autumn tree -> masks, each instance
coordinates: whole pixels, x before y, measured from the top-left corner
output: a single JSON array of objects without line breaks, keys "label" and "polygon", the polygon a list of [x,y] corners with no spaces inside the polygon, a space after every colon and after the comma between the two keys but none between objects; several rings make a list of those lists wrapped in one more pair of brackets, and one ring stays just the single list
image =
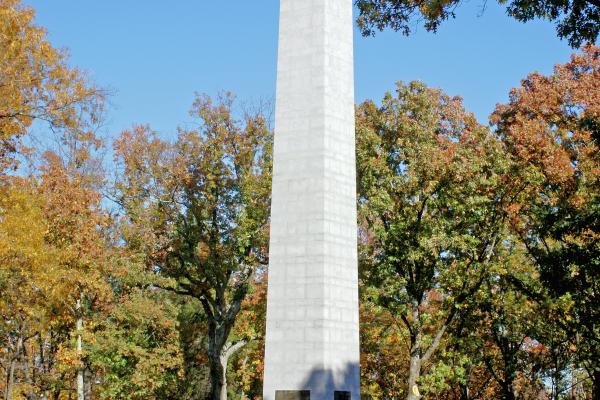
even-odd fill
[{"label": "autumn tree", "polygon": [[406,383],[408,375],[408,366],[406,362],[409,357],[409,350],[405,344],[410,340],[408,332],[399,318],[387,309],[379,305],[377,299],[377,289],[373,287],[363,287],[364,291],[361,295],[360,317],[361,369],[361,394],[370,398],[387,399],[406,397],[407,391]]},{"label": "autumn tree", "polygon": [[462,106],[460,99],[449,97],[439,90],[428,88],[417,81],[406,85],[398,83],[396,96],[387,93],[379,107],[369,100],[357,108],[357,158],[359,201],[359,213],[363,228],[369,238],[361,252],[361,269],[365,283],[378,289],[377,302],[396,316],[408,333],[410,346],[408,375],[405,383],[407,400],[420,398],[418,384],[444,339],[447,330],[461,312],[461,305],[481,288],[491,264],[495,263],[495,248],[505,235],[503,204],[509,194],[504,192],[502,178],[505,166],[499,144]]},{"label": "autumn tree", "polygon": [[[94,132],[102,114],[103,94],[81,72],[67,64],[66,52],[53,48],[46,38],[46,31],[33,23],[34,11],[15,0],[2,0],[0,4],[0,196],[4,204],[2,211],[2,296],[2,352],[8,356],[2,364],[7,374],[4,387],[6,397],[23,395],[29,398],[56,397],[73,387],[76,375],[82,376],[82,352],[77,352],[75,343],[82,333],[76,327],[108,301],[110,294],[104,273],[107,269],[103,233],[107,220],[101,208],[98,188],[102,178],[95,153],[102,144]],[[22,140],[36,120],[41,121],[47,135],[43,145],[26,150]],[[19,157],[26,154],[33,166],[28,177],[19,178],[14,176]],[[58,142],[49,153],[46,146],[54,141]]]},{"label": "autumn tree", "polygon": [[12,178],[10,186],[3,189],[3,201],[0,233],[2,289],[3,343],[17,343],[2,349],[11,355],[4,366],[10,377],[5,389],[9,397],[18,393],[31,399],[52,397],[56,398],[73,387],[76,377],[85,367],[82,363],[82,354],[78,353],[75,346],[76,337],[83,333],[77,330],[77,322],[87,320],[110,301],[111,293],[107,280],[108,264],[102,230],[106,223],[106,217],[99,205],[100,197],[97,192],[80,183],[76,176],[69,176],[60,157],[48,152],[38,178]]},{"label": "autumn tree", "polygon": [[45,122],[50,130],[58,132],[75,130],[84,135],[82,121],[85,117],[93,126],[101,114],[104,94],[87,79],[83,73],[67,64],[67,55],[65,51],[55,49],[46,39],[46,30],[34,24],[34,10],[22,5],[20,0],[0,0],[0,173],[4,174],[8,170],[16,168],[16,155],[23,150],[21,140],[35,120]]},{"label": "autumn tree", "polygon": [[[153,399],[178,398],[178,381],[182,374],[182,354],[177,316],[179,311],[177,304],[172,301],[163,292],[136,287],[141,282],[133,276],[129,280],[121,278],[119,282],[122,290],[112,303],[110,309],[95,321],[92,329],[88,329],[90,342],[86,347],[86,363],[95,381],[92,394],[102,399]],[[135,271],[144,276],[144,269],[132,267],[136,260],[128,260],[126,265],[121,266],[131,274]]]},{"label": "autumn tree", "polygon": [[232,333],[232,339],[255,338],[235,354],[232,360],[231,383],[231,389],[243,399],[254,399],[262,397],[262,383],[264,368],[264,336],[266,328],[267,282],[267,274],[261,269],[257,274],[257,279],[253,280],[248,294],[243,304]]},{"label": "autumn tree", "polygon": [[159,277],[170,278],[168,282],[157,282],[156,286],[196,301],[206,319],[208,342],[207,354],[210,368],[211,385],[211,399],[226,399],[226,372],[229,358],[250,340],[246,336],[230,342],[230,335],[256,270],[266,264],[267,226],[270,199],[271,147],[271,133],[262,112],[246,112],[237,120],[234,114],[234,97],[226,93],[215,102],[207,96],[198,96],[190,113],[200,121],[198,128],[188,130],[180,129],[176,143],[172,144],[160,140],[146,127],[138,127],[129,132],[124,132],[115,144],[116,155],[122,168],[122,176],[117,184],[118,202],[122,205],[132,233],[140,228],[144,236],[133,234],[130,240],[149,250],[148,267],[156,271]]},{"label": "autumn tree", "polygon": [[470,368],[483,366],[490,377],[489,389],[497,388],[495,397],[510,400],[522,398],[537,398],[546,394],[545,381],[550,368],[546,355],[547,351],[546,340],[553,339],[545,335],[545,330],[555,322],[550,317],[560,306],[551,302],[537,302],[511,283],[516,279],[526,282],[532,287],[540,286],[539,275],[528,257],[522,244],[509,235],[496,249],[498,262],[492,266],[483,285],[483,289],[467,300],[465,307],[471,312],[465,313],[455,328],[453,340],[469,355],[467,366]]},{"label": "autumn tree", "polygon": [[[61,258],[61,251],[47,243],[44,238],[47,227],[43,217],[43,199],[26,183],[17,186],[15,181],[14,187],[7,191],[3,191],[0,201],[2,212],[0,216],[0,310],[2,317],[0,328],[0,337],[3,375],[2,386],[4,399],[12,399],[21,394],[32,394],[48,391],[54,378],[48,374],[47,366],[54,364],[57,356],[55,352],[41,352],[45,348],[37,343],[43,344],[47,337],[46,333],[53,324],[55,329],[66,320],[73,323],[73,314],[66,310],[61,294],[52,296],[53,292],[58,293],[65,287],[58,282],[67,275],[56,260]],[[43,354],[43,362],[37,365],[36,379],[32,378],[33,360],[28,356],[31,351],[37,354]],[[58,329],[63,334],[62,338],[55,332],[52,339],[62,341],[68,340],[69,331]],[[58,304],[53,313],[45,306],[48,304]],[[23,222],[28,224],[28,230],[21,229]],[[61,322],[59,316],[65,317]]]},{"label": "autumn tree", "polygon": [[[525,22],[540,18],[555,22],[558,36],[567,40],[571,46],[578,47],[589,41],[594,43],[600,30],[600,2],[596,0],[538,0],[527,2],[516,0],[511,1],[499,0],[499,4],[507,6],[507,14],[519,21]],[[455,9],[461,4],[460,0],[425,1],[421,0],[355,0],[359,10],[358,25],[363,35],[372,35],[378,30],[382,30],[388,27],[407,35],[411,33],[411,25],[423,21],[426,29],[435,32],[443,21],[455,17]]]},{"label": "autumn tree", "polygon": [[529,255],[537,267],[544,289],[543,293],[519,279],[513,282],[531,297],[541,301],[546,293],[565,305],[556,323],[571,340],[577,355],[577,366],[587,370],[594,385],[594,399],[600,394],[599,314],[600,306],[598,264],[600,257],[599,209],[600,155],[598,142],[600,135],[600,47],[588,45],[581,53],[573,55],[570,63],[556,66],[552,75],[531,74],[522,81],[521,87],[511,90],[509,104],[498,106],[491,119],[513,162],[511,184],[524,188],[511,206],[511,227],[526,247]]},{"label": "autumn tree", "polygon": [[[146,273],[142,260],[118,246],[118,238],[112,238],[112,221],[102,207],[100,194],[96,189],[101,170],[90,175],[88,162],[96,165],[96,160],[64,150],[65,157],[47,151],[36,175],[24,178],[11,177],[4,180],[11,185],[0,186],[0,278],[0,310],[2,317],[0,325],[1,361],[6,379],[0,384],[7,398],[58,399],[77,391],[78,397],[90,397],[134,399],[161,398],[176,386],[181,365],[176,313],[177,309],[162,292],[145,288],[154,278]],[[87,144],[70,137],[75,149],[86,149]]]},{"label": "autumn tree", "polygon": [[178,317],[179,324],[180,344],[183,356],[183,365],[184,373],[178,384],[178,392],[181,400],[207,399],[211,393],[211,386],[209,360],[207,355],[208,341],[208,322],[199,300],[181,296]]}]

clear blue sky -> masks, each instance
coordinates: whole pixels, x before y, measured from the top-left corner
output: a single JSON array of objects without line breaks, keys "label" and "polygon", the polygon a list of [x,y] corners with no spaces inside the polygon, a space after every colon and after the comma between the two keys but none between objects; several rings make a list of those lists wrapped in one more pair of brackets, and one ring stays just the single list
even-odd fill
[{"label": "clear blue sky", "polygon": [[[148,123],[164,135],[171,135],[177,126],[190,122],[188,112],[195,91],[213,95],[225,89],[235,92],[242,100],[273,99],[275,90],[278,13],[278,0],[138,0],[23,0],[37,9],[37,23],[47,28],[54,46],[70,48],[71,63],[88,71],[97,83],[113,90],[106,133],[112,136],[136,123]],[[468,109],[476,113],[479,120],[484,123],[497,102],[506,102],[508,91],[531,71],[550,72],[554,64],[567,61],[572,51],[565,42],[557,39],[552,23],[539,21],[522,24],[506,16],[503,8],[491,0],[482,14],[483,1],[471,0],[459,7],[456,19],[445,22],[437,34],[429,33],[422,28],[408,38],[394,32],[384,32],[373,38],[363,38],[355,31],[356,101],[368,98],[379,100],[385,91],[392,90],[396,81],[422,80],[430,86],[441,87],[449,94],[462,96]]]}]

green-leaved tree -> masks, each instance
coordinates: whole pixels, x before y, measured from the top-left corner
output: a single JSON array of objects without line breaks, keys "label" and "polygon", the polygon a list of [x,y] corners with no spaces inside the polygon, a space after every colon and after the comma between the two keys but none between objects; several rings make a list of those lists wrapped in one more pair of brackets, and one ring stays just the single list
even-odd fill
[{"label": "green-leaved tree", "polygon": [[170,279],[155,285],[176,294],[194,299],[201,308],[207,323],[207,350],[211,382],[211,398],[224,400],[227,396],[226,375],[229,358],[251,339],[244,336],[230,342],[231,332],[256,271],[266,264],[267,255],[268,221],[270,205],[271,149],[272,136],[267,120],[261,112],[244,113],[240,120],[234,116],[234,97],[226,93],[215,102],[207,96],[198,96],[190,113],[200,121],[196,129],[180,129],[176,143],[172,144],[160,140],[146,127],[138,127],[131,132],[124,132],[114,147],[124,172],[117,185],[119,202],[123,205],[128,222],[125,231],[126,240],[148,255],[148,265],[159,277]]}]

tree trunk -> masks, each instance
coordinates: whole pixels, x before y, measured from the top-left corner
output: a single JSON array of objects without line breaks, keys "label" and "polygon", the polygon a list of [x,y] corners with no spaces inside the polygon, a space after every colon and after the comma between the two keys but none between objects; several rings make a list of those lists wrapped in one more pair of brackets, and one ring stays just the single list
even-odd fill
[{"label": "tree trunk", "polygon": [[221,387],[219,400],[227,400],[227,373],[228,357],[227,355],[223,355],[220,360],[221,365],[222,369],[222,385]]},{"label": "tree trunk", "polygon": [[467,383],[465,384],[461,383],[460,386],[460,400],[470,400],[470,393],[469,384]]},{"label": "tree trunk", "polygon": [[419,400],[421,397],[418,387],[418,379],[420,378],[421,368],[421,359],[420,338],[416,338],[416,339],[411,347],[410,364],[409,368],[408,387],[408,392],[406,400]]},{"label": "tree trunk", "polygon": [[[211,400],[227,400],[227,376],[226,378],[228,362],[231,356],[248,343],[247,338],[236,342],[226,344],[216,351],[209,351],[211,379]],[[211,347],[209,343],[209,348]]]},{"label": "tree trunk", "polygon": [[[78,317],[76,324],[77,334],[77,352],[79,360],[81,364],[82,348],[82,338],[83,320],[81,310],[81,300],[78,298],[76,306]],[[84,370],[80,364],[77,374],[77,400],[84,400]]]},{"label": "tree trunk", "polygon": [[84,372],[84,394],[85,398],[89,399],[93,399],[93,392],[94,376],[90,370],[86,368]]},{"label": "tree trunk", "polygon": [[6,400],[12,400],[13,396],[14,374],[14,360],[11,359],[9,368],[7,371],[7,375],[6,396]]},{"label": "tree trunk", "polygon": [[515,353],[511,350],[510,356],[505,362],[506,368],[505,375],[505,379],[503,387],[504,392],[505,400],[516,400],[517,396],[514,384],[517,377],[517,370],[515,357]]},{"label": "tree trunk", "polygon": [[592,382],[593,380],[592,389],[592,399],[596,400],[600,398],[600,369],[595,369],[592,373]]},{"label": "tree trunk", "polygon": [[220,358],[214,359],[214,357],[210,357],[211,393],[211,400],[227,400],[226,375],[226,369],[223,365]]},{"label": "tree trunk", "polygon": [[[248,356],[247,354],[245,358],[244,358],[240,367],[243,369],[245,369],[248,361]],[[242,400],[247,400],[246,397],[245,391],[243,387],[242,388],[240,398]]]},{"label": "tree trunk", "polygon": [[560,350],[553,343],[552,348],[552,361],[553,365],[552,384],[552,399],[558,399],[561,391],[561,369],[559,357],[558,353]]},{"label": "tree trunk", "polygon": [[431,344],[425,349],[422,348],[422,335],[419,318],[419,303],[415,302],[413,305],[412,316],[412,320],[415,321],[412,326],[405,317],[404,321],[410,332],[411,337],[410,364],[409,371],[407,400],[419,400],[422,396],[418,387],[418,381],[420,377],[422,365],[428,362],[432,356],[437,350],[441,342],[441,340],[449,324],[452,320],[455,314],[455,310],[451,311],[445,322],[437,331]]},{"label": "tree trunk", "polygon": [[503,386],[503,390],[504,400],[516,400],[516,397],[513,383],[507,383]]},{"label": "tree trunk", "polygon": [[10,358],[10,365],[7,379],[6,396],[6,400],[13,400],[14,375],[16,359],[17,361],[21,356],[22,349],[24,344],[23,343],[23,339],[20,335],[17,341],[15,356]]},{"label": "tree trunk", "polygon": [[216,321],[209,321],[209,339],[208,352],[210,375],[211,388],[210,397],[211,400],[227,400],[226,383],[225,379],[226,375],[226,364],[224,368],[222,361],[222,356],[229,331],[226,321],[220,321],[220,324]]},{"label": "tree trunk", "polygon": [[516,400],[517,397],[514,385],[516,375],[513,370],[514,369],[510,369],[505,372],[505,379],[501,384],[503,395],[504,400]]}]

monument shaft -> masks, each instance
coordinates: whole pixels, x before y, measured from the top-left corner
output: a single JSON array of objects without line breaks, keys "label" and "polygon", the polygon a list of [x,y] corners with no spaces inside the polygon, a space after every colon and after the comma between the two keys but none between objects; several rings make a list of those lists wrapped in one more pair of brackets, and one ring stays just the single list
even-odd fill
[{"label": "monument shaft", "polygon": [[273,183],[264,384],[264,400],[303,399],[310,393],[310,400],[359,398],[359,353],[356,207],[353,66],[353,33],[352,0],[280,0],[279,48],[277,78]]}]

